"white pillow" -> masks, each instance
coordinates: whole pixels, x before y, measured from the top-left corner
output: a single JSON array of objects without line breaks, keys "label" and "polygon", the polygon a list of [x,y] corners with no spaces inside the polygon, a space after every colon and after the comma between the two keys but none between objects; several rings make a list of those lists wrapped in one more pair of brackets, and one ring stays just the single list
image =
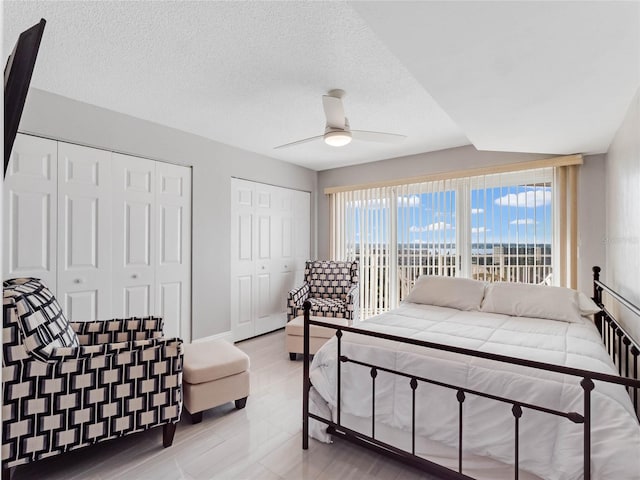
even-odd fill
[{"label": "white pillow", "polygon": [[568,288],[530,284],[497,282],[487,285],[481,311],[521,317],[529,317],[563,321],[575,323],[582,323],[578,300],[578,292]]},{"label": "white pillow", "polygon": [[600,312],[601,308],[597,306],[597,305],[592,299],[582,292],[578,292],[578,303],[580,314],[584,316],[594,314]]},{"label": "white pillow", "polygon": [[479,310],[484,295],[485,283],[480,281],[462,278],[439,276],[431,276],[423,275],[417,279],[413,288],[404,301],[413,303],[433,305],[454,308],[461,310]]}]

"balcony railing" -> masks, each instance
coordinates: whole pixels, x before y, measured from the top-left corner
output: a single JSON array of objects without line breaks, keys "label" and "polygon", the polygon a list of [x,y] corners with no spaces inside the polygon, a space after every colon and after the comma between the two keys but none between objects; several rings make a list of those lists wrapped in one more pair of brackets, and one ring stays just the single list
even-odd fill
[{"label": "balcony railing", "polygon": [[[471,258],[471,278],[488,282],[514,282],[536,284],[549,283],[552,272],[552,260],[550,248],[518,249],[514,248],[512,253],[504,253],[499,248],[488,254],[474,254]],[[361,303],[360,307],[362,319],[385,312],[394,307],[390,285],[390,273],[386,255],[374,255],[359,258],[361,267]],[[426,254],[419,252],[398,252],[396,296],[397,302],[403,300],[409,293],[416,279],[421,275],[456,276],[459,268],[457,254]]]}]

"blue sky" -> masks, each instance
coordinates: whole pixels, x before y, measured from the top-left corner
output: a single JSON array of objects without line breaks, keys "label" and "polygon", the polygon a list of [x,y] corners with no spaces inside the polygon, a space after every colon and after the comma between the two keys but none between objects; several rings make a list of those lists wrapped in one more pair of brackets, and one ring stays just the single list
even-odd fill
[{"label": "blue sky", "polygon": [[[471,243],[551,243],[552,211],[552,193],[550,187],[511,186],[475,190],[471,190]],[[398,243],[433,243],[454,242],[459,223],[456,218],[456,196],[454,191],[449,191],[400,197],[398,203]],[[388,211],[383,200],[378,208],[369,208],[369,241],[380,244],[386,240]],[[356,229],[359,229],[360,215],[356,212]],[[361,235],[356,234],[356,240]]]}]

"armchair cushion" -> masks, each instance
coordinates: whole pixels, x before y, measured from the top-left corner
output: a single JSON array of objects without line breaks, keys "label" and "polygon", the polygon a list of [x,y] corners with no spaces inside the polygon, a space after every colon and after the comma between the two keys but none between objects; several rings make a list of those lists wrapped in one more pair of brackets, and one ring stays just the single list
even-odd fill
[{"label": "armchair cushion", "polygon": [[77,336],[64,315],[60,306],[50,290],[37,279],[30,278],[8,280],[2,284],[6,288],[11,288],[7,292],[9,296],[13,296],[16,309],[18,326],[24,338],[23,343],[28,352],[40,360],[47,361],[53,349],[60,347],[76,347],[80,345]]},{"label": "armchair cushion", "polygon": [[311,303],[311,315],[316,316],[335,317],[342,318],[346,316],[346,306],[344,301],[342,300],[327,298],[311,298],[307,300]]}]

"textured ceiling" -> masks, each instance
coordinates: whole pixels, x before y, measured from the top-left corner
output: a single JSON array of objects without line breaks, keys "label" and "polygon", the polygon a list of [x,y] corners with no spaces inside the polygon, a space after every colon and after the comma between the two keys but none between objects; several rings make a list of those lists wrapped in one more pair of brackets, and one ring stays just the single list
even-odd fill
[{"label": "textured ceiling", "polygon": [[[640,2],[273,2],[102,2],[3,2],[3,54],[6,59],[20,31],[44,17],[48,21],[32,85],[37,88],[207,137],[228,144],[318,170],[453,147],[473,143],[478,149],[546,153],[605,152],[640,82],[639,24]],[[321,95],[334,88],[346,89],[344,104],[352,128],[405,134],[408,140],[397,146],[355,142],[338,149],[316,142],[281,150],[272,150],[277,145],[323,133],[324,123]]]},{"label": "textured ceiling", "polygon": [[[5,2],[4,56],[8,55],[19,32],[44,17],[48,22],[31,86],[203,136],[228,144],[315,169],[321,169],[464,145],[470,142],[400,62],[379,41],[347,3],[334,2]],[[408,137],[404,144],[392,146],[355,141],[340,150],[318,142],[283,150],[272,149],[278,145],[324,133],[325,121],[320,97],[332,88],[345,89],[344,106],[352,128],[404,134]]]}]

